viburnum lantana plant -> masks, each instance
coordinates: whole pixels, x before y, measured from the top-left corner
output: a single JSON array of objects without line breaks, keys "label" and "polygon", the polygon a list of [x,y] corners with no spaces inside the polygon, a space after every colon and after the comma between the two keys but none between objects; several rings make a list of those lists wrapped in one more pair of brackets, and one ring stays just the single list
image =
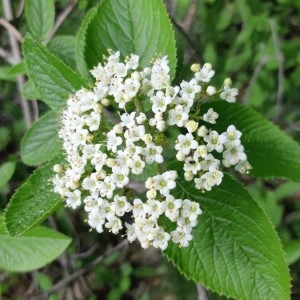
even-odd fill
[{"label": "viburnum lantana plant", "polygon": [[[76,36],[60,36],[51,47],[51,42],[47,43],[46,33],[52,30],[44,5],[54,8],[54,1],[26,0],[30,33],[25,38],[22,46],[27,74],[29,79],[24,88],[25,97],[43,101],[42,109],[44,113],[25,134],[21,142],[21,158],[24,163],[37,168],[14,194],[0,219],[0,233],[5,241],[0,246],[0,267],[12,271],[36,269],[48,263],[63,252],[70,242],[69,238],[38,225],[62,205],[77,209],[92,229],[100,233],[107,230],[120,236],[109,245],[127,238],[131,242],[136,240],[144,248],[153,247],[163,250],[163,254],[188,278],[219,294],[235,299],[289,300],[290,292],[290,277],[281,242],[266,213],[241,182],[234,177],[247,178],[246,174],[263,179],[284,178],[300,183],[300,146],[285,133],[253,109],[234,102],[238,99],[238,90],[232,87],[231,80],[214,73],[214,69],[226,73],[234,58],[214,58],[214,68],[209,63],[191,65],[189,72],[180,53],[184,53],[183,42],[176,47],[174,31],[163,2],[159,0],[103,0],[88,12],[80,25]],[[6,247],[6,241],[12,241],[11,245],[19,245],[30,239],[30,251],[21,247]],[[201,44],[196,50],[200,62],[209,52],[200,53],[206,46]],[[36,243],[36,237],[43,237],[43,244]],[[241,81],[236,83],[245,91],[245,85]],[[40,24],[50,26],[41,32]],[[104,247],[107,240],[99,238]],[[216,87],[212,82],[223,82]],[[32,253],[28,264],[28,253]]]},{"label": "viburnum lantana plant", "polygon": [[[217,93],[215,86],[208,85],[215,73],[210,64],[192,65],[193,77],[190,81],[183,81],[177,86],[171,85],[167,56],[154,58],[150,66],[145,68],[139,67],[139,56],[133,54],[126,57],[124,62],[120,61],[120,53],[109,51],[110,55],[105,58],[105,63],[95,67],[91,72],[96,82],[91,89],[82,88],[68,98],[66,107],[61,116],[61,126],[59,133],[66,155],[66,164],[55,164],[54,169],[57,174],[53,179],[54,190],[64,198],[68,207],[76,208],[83,203],[88,216],[88,224],[100,233],[106,228],[116,235],[125,227],[128,241],[139,240],[143,248],[147,248],[151,245],[162,250],[167,249],[169,239],[183,247],[187,247],[192,239],[192,229],[197,225],[198,217],[202,212],[199,203],[188,199],[178,199],[171,194],[177,183],[179,170],[169,169],[167,165],[163,134],[174,127],[178,129],[178,135],[172,147],[176,150],[176,156],[170,159],[177,159],[184,174],[184,181],[193,181],[195,188],[203,192],[208,191],[222,182],[223,175],[222,168],[234,166],[237,171],[244,173],[251,169],[240,140],[242,133],[231,124],[225,132],[220,133],[210,128],[210,124],[216,124],[219,115],[211,108],[203,112],[200,106],[217,95],[226,102],[235,102],[235,97],[238,93],[236,89],[230,87],[231,83],[229,79],[225,80],[223,88]],[[132,188],[131,175],[141,175],[151,164],[156,164],[159,170],[156,175],[147,177],[144,184],[146,197],[132,193],[128,196],[128,188]],[[161,220],[163,215],[176,225],[172,231],[168,231]],[[110,110],[118,110],[118,118],[109,119]],[[122,217],[128,213],[132,218],[132,222],[123,221]]]}]

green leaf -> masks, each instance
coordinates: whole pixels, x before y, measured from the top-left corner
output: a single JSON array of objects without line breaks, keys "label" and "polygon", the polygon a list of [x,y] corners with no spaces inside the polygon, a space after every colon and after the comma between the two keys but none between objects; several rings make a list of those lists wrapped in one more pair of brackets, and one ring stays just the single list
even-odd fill
[{"label": "green leaf", "polygon": [[54,0],[26,0],[25,4],[25,8],[26,22],[30,31],[33,36],[39,40],[44,40],[48,37],[52,30],[54,24],[55,12]]},{"label": "green leaf", "polygon": [[202,111],[206,111],[209,107],[213,107],[214,110],[220,114],[217,123],[214,127],[220,132],[225,131],[230,124],[234,125],[243,133],[242,140],[249,161],[252,167],[250,174],[262,178],[271,178],[276,177],[289,179],[300,182],[300,146],[290,137],[282,131],[275,125],[266,119],[260,114],[249,108],[236,104],[231,104],[224,101],[205,105]]},{"label": "green leaf", "polygon": [[25,164],[30,165],[38,165],[50,160],[57,155],[61,148],[61,143],[57,136],[58,128],[57,116],[54,112],[50,111],[42,117],[35,122],[32,126],[26,133],[23,138],[21,142],[21,158]]},{"label": "green leaf", "polygon": [[25,272],[40,268],[51,262],[61,254],[67,248],[71,241],[70,238],[62,234],[41,226],[35,227],[21,236],[15,237],[11,237],[6,233],[4,223],[4,218],[0,216],[0,269],[17,272]]},{"label": "green leaf", "polygon": [[14,161],[9,161],[0,165],[0,188],[6,185],[13,175],[15,170],[16,164],[16,162]]},{"label": "green leaf", "polygon": [[61,59],[68,65],[72,67],[75,67],[75,36],[65,35],[60,35],[56,36],[49,42],[47,46],[50,51],[56,55]]},{"label": "green leaf", "polygon": [[40,96],[42,101],[49,105],[53,110],[57,111],[64,107],[67,99],[69,95],[82,87],[85,83],[82,78],[66,65],[62,61],[49,51],[41,44],[28,35],[25,40],[23,46],[23,50],[28,70],[28,74]]},{"label": "green leaf", "polygon": [[294,263],[298,260],[300,259],[300,240],[291,240],[283,242],[284,247],[284,251],[286,254],[286,263],[290,265]]},{"label": "green leaf", "polygon": [[258,205],[240,183],[225,175],[221,185],[206,193],[202,193],[194,188],[192,183],[178,187],[176,197],[193,200],[199,202],[204,212],[199,218],[197,226],[193,230],[193,240],[188,248],[181,248],[173,244],[169,246],[165,253],[170,260],[189,278],[220,294],[239,300],[247,299],[289,299],[290,292],[289,281],[289,275],[280,242],[269,220]]},{"label": "green leaf", "polygon": [[10,235],[19,235],[25,232],[34,226],[41,223],[45,219],[62,204],[60,196],[56,193],[54,193],[52,183],[51,185],[51,180],[54,176],[53,168],[54,164],[59,163],[60,159],[57,158],[36,170],[21,186],[13,195],[10,202],[6,208],[5,213],[5,221],[7,229]]},{"label": "green leaf", "polygon": [[0,67],[0,79],[2,80],[11,81],[15,81],[18,76],[26,73],[27,72],[26,65],[23,60],[22,62],[8,67],[6,66]]},{"label": "green leaf", "polygon": [[25,98],[25,99],[30,100],[34,100],[39,99],[41,98],[35,87],[33,82],[31,81],[33,80],[28,80],[23,87],[22,93]]},{"label": "green leaf", "polygon": [[88,69],[92,68],[103,59],[102,55],[107,54],[107,49],[111,49],[115,51],[120,51],[123,57],[132,53],[136,54],[140,56],[140,63],[142,67],[148,66],[151,60],[156,54],[163,55],[168,55],[172,78],[174,77],[176,65],[176,51],[174,33],[168,16],[165,8],[161,0],[106,0],[102,1],[93,17],[83,25],[86,26],[85,43],[78,44],[79,52],[84,52],[85,61]]},{"label": "green leaf", "polygon": [[86,37],[87,29],[89,24],[97,12],[97,8],[95,7],[88,11],[88,12],[82,22],[76,37],[75,57],[76,63],[76,67],[78,71],[87,81],[91,81],[91,75],[85,61],[85,58],[83,50],[84,50]]}]

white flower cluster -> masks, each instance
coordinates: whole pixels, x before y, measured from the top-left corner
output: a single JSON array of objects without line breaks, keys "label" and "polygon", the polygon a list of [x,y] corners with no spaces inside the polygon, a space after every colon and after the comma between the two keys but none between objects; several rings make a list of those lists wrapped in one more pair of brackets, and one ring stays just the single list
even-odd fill
[{"label": "white flower cluster", "polygon": [[[120,53],[111,53],[104,65],[100,64],[90,72],[96,80],[94,87],[90,90],[83,88],[69,97],[66,108],[62,113],[59,133],[66,155],[66,165],[54,165],[55,176],[53,180],[54,190],[64,198],[68,207],[76,208],[82,204],[88,215],[88,224],[101,233],[106,228],[115,234],[124,229],[129,241],[138,239],[144,249],[151,245],[162,250],[167,248],[169,239],[185,248],[192,239],[192,229],[196,224],[201,211],[199,204],[188,199],[178,199],[171,195],[177,184],[178,174],[176,170],[169,170],[148,178],[145,182],[146,194],[138,198],[127,192],[132,176],[140,176],[153,164],[161,167],[165,159],[164,145],[158,137],[168,128],[176,126],[181,130],[173,147],[177,151],[176,158],[182,165],[185,181],[193,181],[196,188],[203,191],[209,191],[212,187],[221,183],[223,175],[221,165],[227,167],[234,166],[239,171],[244,173],[250,168],[240,140],[241,134],[233,125],[229,126],[226,132],[220,134],[204,125],[199,127],[199,122],[215,124],[218,114],[210,108],[205,114],[200,115],[200,103],[217,93],[215,87],[208,85],[214,73],[210,64],[205,64],[201,69],[199,65],[193,65],[194,77],[189,82],[184,81],[178,86],[171,86],[168,62],[166,57],[154,59],[150,67],[141,70],[139,66],[139,57],[135,55],[126,58],[124,63],[120,61]],[[236,100],[237,90],[226,84],[220,93],[220,98],[232,103]],[[168,231],[164,226],[162,218],[166,218],[174,224],[173,229]],[[117,120],[113,122],[105,114],[112,114],[117,108],[119,112]],[[132,222],[128,223],[123,221],[125,213],[132,216]],[[218,159],[222,152],[222,160]]]}]

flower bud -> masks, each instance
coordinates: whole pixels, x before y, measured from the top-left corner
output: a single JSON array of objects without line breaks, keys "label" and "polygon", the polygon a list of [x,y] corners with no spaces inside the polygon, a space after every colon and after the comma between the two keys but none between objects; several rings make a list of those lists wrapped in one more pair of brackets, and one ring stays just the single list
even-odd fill
[{"label": "flower bud", "polygon": [[53,168],[54,172],[58,174],[62,173],[63,171],[63,167],[59,164],[55,164]]},{"label": "flower bud", "polygon": [[212,86],[208,86],[206,90],[206,93],[210,96],[214,95],[216,92],[216,88]]},{"label": "flower bud", "polygon": [[90,133],[89,133],[86,138],[86,140],[88,143],[92,142],[93,138],[94,140],[94,135]]},{"label": "flower bud", "polygon": [[205,68],[209,70],[213,69],[212,68],[212,65],[209,63],[205,63],[203,66],[203,68]]},{"label": "flower bud", "polygon": [[98,103],[96,105],[95,103],[94,110],[96,113],[102,113],[103,111],[103,105],[102,105]]},{"label": "flower bud", "polygon": [[196,121],[192,120],[191,120],[187,122],[186,126],[187,130],[191,133],[196,131],[198,127],[198,123]]},{"label": "flower bud", "polygon": [[192,64],[191,67],[191,71],[195,73],[200,71],[200,64]]},{"label": "flower bud", "polygon": [[147,191],[146,195],[148,199],[154,199],[156,197],[157,193],[155,189],[151,189]]},{"label": "flower bud", "polygon": [[121,134],[123,132],[123,128],[120,124],[116,124],[113,128],[113,131],[117,134]]},{"label": "flower bud", "polygon": [[156,126],[158,130],[162,132],[163,131],[167,128],[166,127],[165,121],[158,121]]},{"label": "flower bud", "polygon": [[208,130],[203,124],[198,130],[197,134],[199,135],[197,136],[203,137],[207,135],[208,131]]},{"label": "flower bud", "polygon": [[110,168],[114,167],[116,164],[116,163],[115,159],[109,158],[107,158],[106,163],[106,165]]},{"label": "flower bud", "polygon": [[70,184],[70,188],[74,190],[78,188],[80,184],[79,183],[78,181],[72,181]]},{"label": "flower bud", "polygon": [[104,106],[106,106],[106,107],[110,105],[110,100],[106,98],[105,98],[101,100],[101,104]]},{"label": "flower bud", "polygon": [[191,171],[186,172],[184,173],[184,177],[186,181],[191,181],[193,179],[194,175]]},{"label": "flower bud", "polygon": [[185,154],[184,154],[180,151],[178,151],[176,155],[177,160],[180,161],[184,161],[185,159]]},{"label": "flower bud", "polygon": [[140,113],[138,117],[137,116],[136,120],[138,124],[143,124],[146,120],[147,119],[145,114],[144,113]]},{"label": "flower bud", "polygon": [[226,78],[224,81],[224,85],[231,86],[232,84],[232,82],[230,78]]},{"label": "flower bud", "polygon": [[141,139],[147,144],[152,141],[152,137],[151,134],[148,133],[144,135]]}]

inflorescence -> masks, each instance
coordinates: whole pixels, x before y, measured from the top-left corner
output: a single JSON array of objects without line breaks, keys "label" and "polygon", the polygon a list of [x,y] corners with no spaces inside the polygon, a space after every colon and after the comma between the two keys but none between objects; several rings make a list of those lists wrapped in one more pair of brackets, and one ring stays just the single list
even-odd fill
[{"label": "inflorescence", "polygon": [[[96,81],[92,89],[82,88],[68,99],[66,108],[61,115],[61,125],[58,136],[63,140],[63,147],[66,154],[66,163],[54,165],[56,174],[53,179],[54,191],[65,199],[66,205],[75,209],[83,204],[88,216],[87,223],[101,233],[106,228],[115,234],[125,231],[129,241],[139,240],[143,248],[147,248],[151,245],[162,250],[166,249],[170,240],[185,248],[192,239],[192,228],[196,226],[198,217],[202,212],[198,203],[187,199],[178,199],[173,194],[178,183],[179,171],[166,169],[166,156],[167,148],[164,142],[164,133],[177,127],[178,136],[172,147],[176,154],[176,159],[183,170],[184,180],[193,182],[195,188],[201,191],[209,191],[215,186],[220,184],[223,176],[222,167],[233,167],[239,172],[246,173],[250,168],[241,140],[241,132],[231,125],[221,134],[209,128],[209,124],[215,124],[219,115],[211,108],[200,114],[201,104],[216,95],[229,102],[235,102],[238,90],[232,87],[229,79],[225,80],[223,88],[218,93],[215,87],[208,85],[215,72],[209,64],[191,66],[194,76],[190,81],[182,81],[179,86],[171,86],[170,71],[167,57],[158,57],[152,60],[151,66],[143,69],[139,68],[139,56],[131,55],[121,62],[119,52],[110,52],[103,65],[99,64],[91,72]],[[144,196],[135,197],[139,194],[128,193],[131,180],[148,173],[151,165],[158,168],[155,176],[146,176]],[[167,230],[161,218],[166,218],[173,223],[173,230]],[[128,222],[124,221],[126,215],[131,217]]]}]

